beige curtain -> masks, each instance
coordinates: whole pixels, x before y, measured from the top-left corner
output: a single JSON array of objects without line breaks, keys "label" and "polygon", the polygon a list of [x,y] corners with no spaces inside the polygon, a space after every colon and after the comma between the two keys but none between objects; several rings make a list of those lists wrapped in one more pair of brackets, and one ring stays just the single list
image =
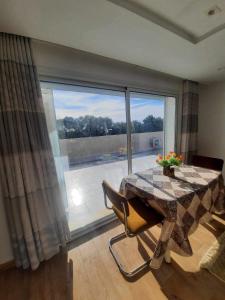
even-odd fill
[{"label": "beige curtain", "polygon": [[198,124],[198,104],[199,100],[198,89],[198,83],[191,81],[185,80],[183,83],[182,107],[181,126],[181,142],[180,151],[184,158],[184,162],[187,163],[191,162],[192,155],[197,153],[197,146]]},{"label": "beige curtain", "polygon": [[4,201],[11,237],[12,245],[17,266],[35,269],[39,266],[40,262],[48,259],[60,251],[60,246],[65,246],[69,238],[69,231],[64,208],[61,199],[61,195],[47,129],[37,71],[32,56],[31,43],[29,38],[0,33],[0,185],[1,195]]}]

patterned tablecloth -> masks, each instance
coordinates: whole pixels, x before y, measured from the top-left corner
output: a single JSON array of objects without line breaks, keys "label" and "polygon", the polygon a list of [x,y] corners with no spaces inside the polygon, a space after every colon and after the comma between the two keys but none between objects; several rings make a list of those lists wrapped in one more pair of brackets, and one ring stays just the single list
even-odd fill
[{"label": "patterned tablecloth", "polygon": [[224,184],[222,174],[216,171],[197,167],[184,165],[175,169],[175,178],[168,177],[163,175],[163,171],[161,167],[146,170],[142,172],[132,174],[124,178],[121,183],[120,192],[128,198],[139,196],[146,204],[151,206],[166,217],[162,227],[160,238],[157,244],[150,266],[153,268],[159,268],[163,260],[165,254],[167,250],[171,250],[183,256],[192,256],[192,251],[188,236],[195,231],[199,223],[207,222],[211,218],[211,213],[216,211],[221,212],[225,210],[224,189]]}]

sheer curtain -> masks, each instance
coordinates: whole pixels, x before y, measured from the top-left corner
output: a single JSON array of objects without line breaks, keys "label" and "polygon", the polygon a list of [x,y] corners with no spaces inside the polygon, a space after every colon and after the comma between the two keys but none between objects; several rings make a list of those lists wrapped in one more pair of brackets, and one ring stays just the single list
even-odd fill
[{"label": "sheer curtain", "polygon": [[64,207],[65,207],[68,216],[68,204],[67,193],[64,175],[64,172],[69,170],[69,165],[68,158],[61,155],[60,148],[56,119],[54,104],[53,90],[51,89],[42,87],[41,89],[42,93],[42,98],[45,112],[48,131],[49,136],[52,149],[53,155],[55,162],[56,170],[61,191],[63,198]]},{"label": "sheer curtain", "polygon": [[47,260],[60,251],[60,246],[65,246],[69,238],[69,232],[68,225],[57,175],[49,138],[37,72],[32,56],[31,41],[27,38],[0,32],[0,180],[2,195],[5,206],[16,264],[19,267],[36,269],[42,260]]}]

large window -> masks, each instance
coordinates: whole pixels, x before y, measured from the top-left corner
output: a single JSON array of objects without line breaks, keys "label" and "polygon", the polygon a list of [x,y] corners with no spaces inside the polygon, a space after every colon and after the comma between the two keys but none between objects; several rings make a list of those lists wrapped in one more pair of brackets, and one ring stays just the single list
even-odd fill
[{"label": "large window", "polygon": [[132,171],[137,172],[147,168],[151,166],[152,168],[155,164],[156,156],[158,153],[163,154],[164,140],[164,109],[165,97],[159,97],[159,96],[141,93],[131,93],[130,96],[131,129],[131,136],[132,158]]},{"label": "large window", "polygon": [[175,98],[170,98],[143,93],[130,92],[80,86],[42,83],[42,90],[49,133],[56,164],[58,176],[65,196],[64,200],[68,213],[70,229],[74,230],[92,224],[101,219],[108,218],[109,211],[105,209],[101,184],[104,179],[108,181],[118,191],[122,178],[128,174],[128,170],[135,172],[155,166],[155,158],[158,153],[163,153],[164,149],[173,150],[175,137]]}]

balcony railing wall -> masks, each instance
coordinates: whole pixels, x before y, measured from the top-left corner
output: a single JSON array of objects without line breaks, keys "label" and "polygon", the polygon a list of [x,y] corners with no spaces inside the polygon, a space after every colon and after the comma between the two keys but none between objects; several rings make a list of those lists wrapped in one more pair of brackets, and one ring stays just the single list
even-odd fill
[{"label": "balcony railing wall", "polygon": [[[126,144],[127,142],[126,135],[123,134],[119,135],[113,135],[93,137],[80,138],[68,139],[61,139],[60,141],[61,155],[68,157],[70,164],[86,162],[86,161],[103,160],[111,159],[113,156],[118,157],[122,156],[126,156]],[[142,153],[163,148],[163,131],[159,132],[143,133],[136,133],[132,134],[132,153]],[[159,143],[157,147],[154,147],[153,142],[154,139],[158,139]]]}]

